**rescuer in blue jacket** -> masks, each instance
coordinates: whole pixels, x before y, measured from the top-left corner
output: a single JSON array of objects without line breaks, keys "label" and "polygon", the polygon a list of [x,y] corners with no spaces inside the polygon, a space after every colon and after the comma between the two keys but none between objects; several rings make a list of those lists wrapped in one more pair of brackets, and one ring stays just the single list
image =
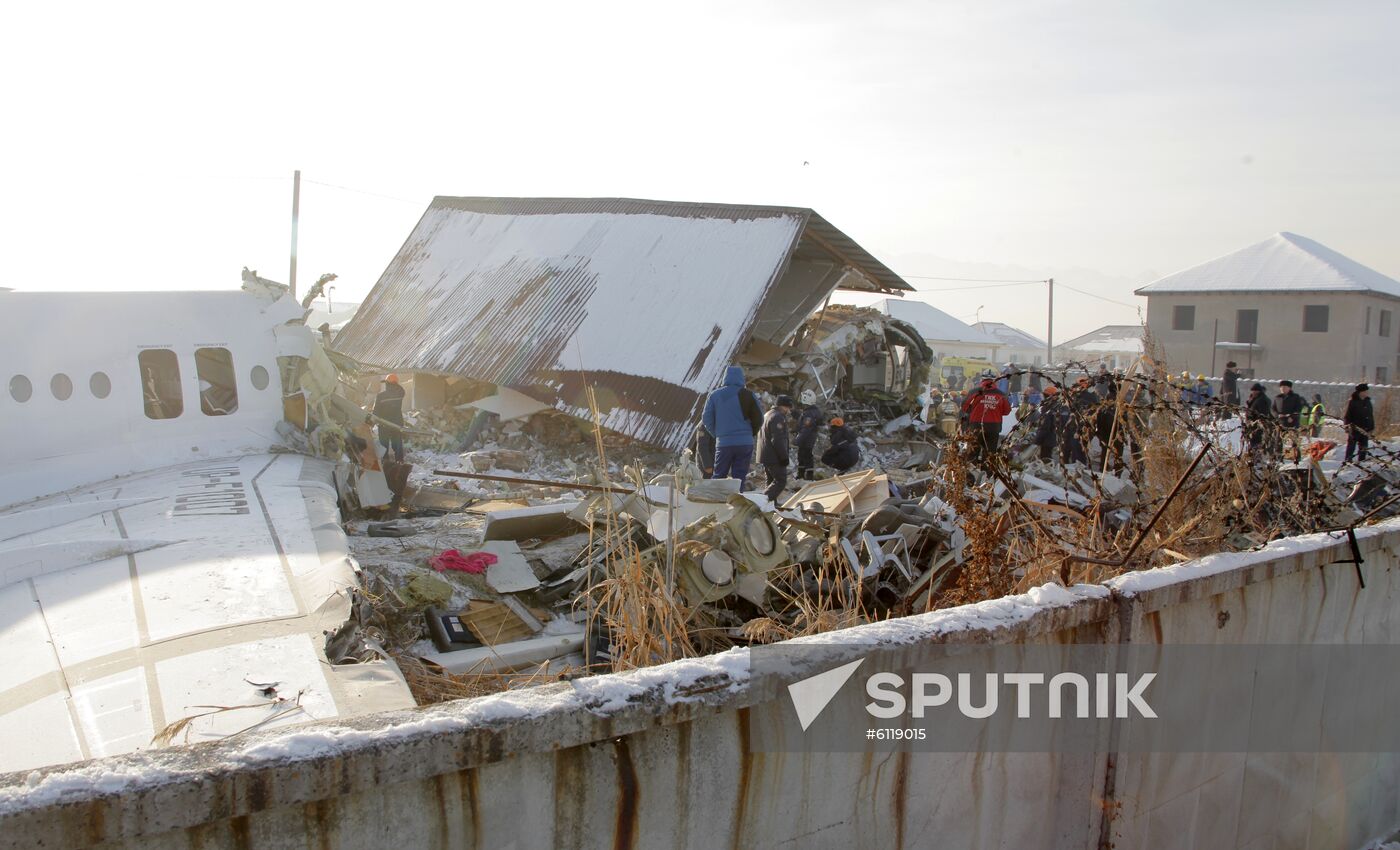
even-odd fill
[{"label": "rescuer in blue jacket", "polygon": [[743,488],[754,454],[755,436],[764,422],[761,407],[755,394],[746,388],[743,370],[738,366],[729,366],[722,387],[710,393],[705,405],[702,417],[703,426],[715,439],[716,450],[713,477],[717,479],[731,477],[739,479]]}]

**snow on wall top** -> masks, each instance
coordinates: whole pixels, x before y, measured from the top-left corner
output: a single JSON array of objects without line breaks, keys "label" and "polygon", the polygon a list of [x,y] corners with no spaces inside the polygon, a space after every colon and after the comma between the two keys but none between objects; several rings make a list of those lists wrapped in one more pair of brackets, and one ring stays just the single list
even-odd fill
[{"label": "snow on wall top", "polygon": [[363,363],[382,367],[459,375],[517,389],[564,412],[589,417],[586,386],[596,386],[604,427],[662,447],[677,448],[687,442],[706,393],[717,386],[808,228],[884,286],[908,287],[876,262],[867,266],[848,239],[807,209],[686,204],[614,199],[436,198],[352,320],[338,336],[333,347]]},{"label": "snow on wall top", "polygon": [[875,306],[885,314],[909,323],[927,340],[968,343],[995,346],[1003,344],[1000,340],[969,325],[925,302],[899,299],[884,299]]},{"label": "snow on wall top", "polygon": [[1292,233],[1280,232],[1262,241],[1221,257],[1164,277],[1135,291],[1139,295],[1187,292],[1271,291],[1280,292],[1323,291],[1369,291],[1400,298],[1400,282],[1367,267],[1315,241]]}]

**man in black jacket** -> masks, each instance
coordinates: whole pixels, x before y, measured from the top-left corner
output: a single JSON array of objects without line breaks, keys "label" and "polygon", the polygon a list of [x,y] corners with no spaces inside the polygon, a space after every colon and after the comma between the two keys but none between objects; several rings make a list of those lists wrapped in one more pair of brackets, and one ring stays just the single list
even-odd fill
[{"label": "man in black jacket", "polygon": [[1280,450],[1285,439],[1291,441],[1297,450],[1299,443],[1299,430],[1301,415],[1304,409],[1303,397],[1292,391],[1293,383],[1289,380],[1279,381],[1279,393],[1273,401],[1273,411],[1278,421],[1281,432],[1278,441]]},{"label": "man in black jacket", "polygon": [[802,480],[813,480],[815,463],[814,452],[820,428],[824,420],[824,414],[816,404],[816,393],[809,389],[802,392],[801,397],[803,409],[798,416],[797,425],[797,479]]},{"label": "man in black jacket", "polygon": [[695,461],[700,468],[704,478],[709,479],[713,477],[715,467],[716,443],[714,436],[702,424],[697,427],[695,438]]},{"label": "man in black jacket", "polygon": [[1365,382],[1357,385],[1348,402],[1343,420],[1348,437],[1345,455],[1345,462],[1351,461],[1355,452],[1359,463],[1367,459],[1369,437],[1375,426],[1372,403],[1368,396],[1369,387]]},{"label": "man in black jacket", "polygon": [[1246,434],[1250,453],[1258,452],[1263,445],[1268,426],[1273,417],[1272,409],[1264,386],[1256,382],[1251,388],[1246,404]]},{"label": "man in black jacket", "polygon": [[374,416],[381,420],[378,424],[379,441],[387,453],[392,448],[396,461],[402,463],[404,458],[403,431],[404,422],[403,413],[403,404],[406,393],[400,385],[396,374],[388,374],[384,380],[382,391],[377,395],[373,411]]},{"label": "man in black jacket", "polygon": [[1228,407],[1234,407],[1240,403],[1238,387],[1239,374],[1236,370],[1236,361],[1228,361],[1222,377],[1220,400]]},{"label": "man in black jacket", "polygon": [[1058,441],[1060,403],[1058,386],[1051,384],[1046,389],[1038,410],[1033,438],[1033,442],[1039,448],[1039,459],[1043,462],[1051,462],[1052,453]]},{"label": "man in black jacket", "polygon": [[789,396],[783,395],[778,397],[773,408],[768,411],[764,418],[757,437],[758,449],[758,461],[765,469],[770,486],[763,493],[776,504],[787,482],[787,469],[790,459],[789,432],[789,419],[793,406],[793,401]]},{"label": "man in black jacket", "polygon": [[822,463],[833,468],[839,473],[845,473],[856,465],[860,459],[860,452],[858,438],[852,429],[844,424],[842,417],[834,417],[830,422],[830,446],[821,458]]},{"label": "man in black jacket", "polygon": [[1061,406],[1058,411],[1060,456],[1063,464],[1079,463],[1087,465],[1088,461],[1084,438],[1086,425],[1092,426],[1089,416],[1096,397],[1089,379],[1081,376],[1072,387],[1061,394]]}]

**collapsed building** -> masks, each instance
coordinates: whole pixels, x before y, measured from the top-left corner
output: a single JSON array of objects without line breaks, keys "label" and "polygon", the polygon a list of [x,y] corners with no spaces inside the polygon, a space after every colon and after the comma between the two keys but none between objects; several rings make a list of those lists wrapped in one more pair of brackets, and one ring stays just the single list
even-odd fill
[{"label": "collapsed building", "polygon": [[356,315],[336,337],[333,349],[370,369],[414,374],[417,407],[449,401],[448,386],[468,386],[465,402],[496,395],[485,407],[507,412],[550,410],[593,422],[586,387],[594,389],[603,429],[673,452],[688,443],[706,397],[731,363],[739,363],[788,390],[798,378],[829,399],[845,376],[836,374],[831,346],[791,345],[795,331],[837,291],[900,294],[913,288],[840,230],[810,209],[616,199],[437,198],[433,201]]}]

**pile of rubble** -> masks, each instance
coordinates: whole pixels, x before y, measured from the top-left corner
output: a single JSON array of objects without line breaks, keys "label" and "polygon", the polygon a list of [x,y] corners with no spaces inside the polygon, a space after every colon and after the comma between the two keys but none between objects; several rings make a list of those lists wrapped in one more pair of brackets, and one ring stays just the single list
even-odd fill
[{"label": "pile of rubble", "polygon": [[[1002,451],[979,463],[969,442],[907,413],[862,429],[862,467],[807,483],[777,504],[731,480],[705,480],[687,451],[677,458],[597,429],[585,436],[548,411],[479,428],[469,451],[443,452],[437,439],[419,440],[394,500],[349,527],[354,554],[368,573],[372,613],[361,622],[399,661],[421,702],[448,699],[569,677],[636,667],[987,599],[1054,581],[1069,586],[1216,552],[1248,550],[1290,534],[1345,530],[1400,511],[1400,471],[1393,445],[1380,443],[1365,463],[1340,463],[1334,425],[1313,439],[1267,425],[1266,451],[1246,451],[1248,426],[1234,409],[1187,404],[1160,373],[1116,377],[1109,389],[1074,380],[1079,369],[1036,375],[1043,384],[1067,387],[1073,422],[1086,448],[1084,462],[1045,461],[1033,438],[1041,412],[1022,407],[1023,421],[1008,420]],[[1109,437],[1101,430],[1105,415],[1114,424]]]}]

